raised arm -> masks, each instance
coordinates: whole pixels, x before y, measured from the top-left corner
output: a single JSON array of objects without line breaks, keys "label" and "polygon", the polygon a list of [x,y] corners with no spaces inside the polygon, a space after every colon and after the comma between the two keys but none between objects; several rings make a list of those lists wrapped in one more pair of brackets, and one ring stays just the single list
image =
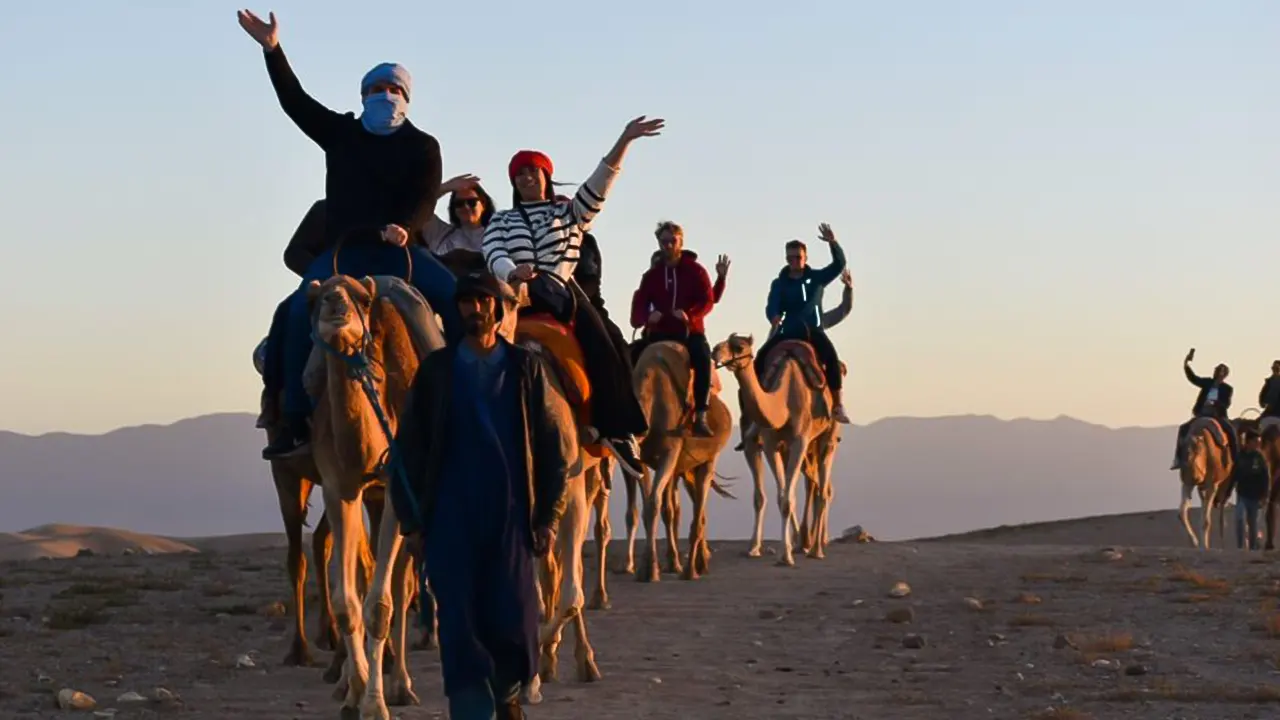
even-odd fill
[{"label": "raised arm", "polygon": [[719,256],[716,266],[717,275],[712,289],[713,297],[713,302],[717,304],[721,301],[726,288],[728,270],[730,265],[730,258],[723,254]]},{"label": "raised arm", "polygon": [[600,211],[612,185],[621,169],[622,162],[631,143],[640,138],[659,135],[666,121],[658,118],[647,121],[643,115],[629,122],[611,149],[604,157],[588,179],[578,189],[571,204],[571,211],[574,222],[586,230]]},{"label": "raised arm", "polygon": [[329,109],[307,94],[292,70],[279,42],[279,27],[273,13],[269,13],[269,19],[266,23],[248,10],[242,10],[237,13],[240,26],[262,47],[269,76],[281,107],[289,118],[309,137],[321,147],[327,149],[335,137],[344,119],[342,115]]},{"label": "raised arm", "polygon": [[1202,388],[1209,387],[1212,383],[1212,379],[1198,376],[1191,369],[1189,358],[1184,364],[1184,373],[1188,381],[1195,386]]},{"label": "raised arm", "polygon": [[832,230],[828,224],[822,223],[819,227],[821,239],[828,244],[832,255],[832,261],[826,266],[814,272],[815,280],[826,286],[839,277],[846,267],[846,257],[843,250],[837,241]]},{"label": "raised arm", "polygon": [[832,327],[838,324],[842,321],[847,318],[851,310],[853,302],[853,292],[851,276],[847,269],[842,275],[842,281],[845,285],[842,295],[842,299],[840,305],[833,310],[824,312],[822,316],[822,325],[824,329]]}]

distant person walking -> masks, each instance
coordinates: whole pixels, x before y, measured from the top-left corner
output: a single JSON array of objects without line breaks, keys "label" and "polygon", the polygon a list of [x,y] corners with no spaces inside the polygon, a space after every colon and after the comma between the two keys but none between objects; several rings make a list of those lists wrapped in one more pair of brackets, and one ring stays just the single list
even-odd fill
[{"label": "distant person walking", "polygon": [[1242,432],[1242,448],[1227,487],[1227,497],[1234,486],[1237,498],[1235,514],[1237,547],[1243,549],[1247,536],[1249,550],[1259,549],[1259,512],[1269,493],[1271,472],[1268,462],[1260,450],[1260,436],[1255,430],[1247,429]]}]

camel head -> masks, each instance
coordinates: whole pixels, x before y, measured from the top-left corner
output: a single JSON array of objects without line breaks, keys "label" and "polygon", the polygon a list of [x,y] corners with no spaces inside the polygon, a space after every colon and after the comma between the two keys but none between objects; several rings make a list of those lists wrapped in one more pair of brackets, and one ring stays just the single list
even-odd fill
[{"label": "camel head", "polygon": [[716,367],[727,367],[735,373],[749,367],[753,358],[753,336],[733,333],[725,340],[712,347],[711,358]]},{"label": "camel head", "polygon": [[360,280],[344,275],[336,275],[322,283],[314,280],[308,285],[307,295],[317,337],[341,353],[352,353],[362,349],[369,331],[370,313],[377,293],[374,279],[368,276]]}]

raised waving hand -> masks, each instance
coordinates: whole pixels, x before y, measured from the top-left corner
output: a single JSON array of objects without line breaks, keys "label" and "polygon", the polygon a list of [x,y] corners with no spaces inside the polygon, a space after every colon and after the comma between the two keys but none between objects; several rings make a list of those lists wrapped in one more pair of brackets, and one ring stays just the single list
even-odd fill
[{"label": "raised waving hand", "polygon": [[237,10],[237,17],[240,25],[250,37],[254,39],[264,50],[269,51],[278,46],[279,42],[278,35],[280,30],[273,11],[268,13],[268,21],[264,21],[248,9]]}]

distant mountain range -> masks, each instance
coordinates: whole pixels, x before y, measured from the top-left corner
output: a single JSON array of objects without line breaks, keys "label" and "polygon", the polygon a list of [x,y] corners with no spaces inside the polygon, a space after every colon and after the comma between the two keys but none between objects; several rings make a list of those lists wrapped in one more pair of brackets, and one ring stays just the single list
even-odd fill
[{"label": "distant mountain range", "polygon": [[[891,418],[845,429],[836,464],[831,534],[858,523],[882,541],[930,536],[991,526],[1174,507],[1180,494],[1175,474],[1167,470],[1175,428],[1109,428],[1069,418],[1004,421],[987,415],[931,418]],[[203,416],[171,424],[124,428],[101,435],[47,434],[35,437],[0,431],[0,532],[21,530],[48,523],[107,526],[171,536],[197,536],[279,531],[280,522],[268,465],[259,457],[266,438],[246,412]],[[736,478],[731,487],[738,501],[714,497],[710,511],[710,534],[719,540],[750,537],[752,518],[751,479],[740,454],[728,450],[720,459],[719,472]],[[766,471],[767,536],[776,537],[779,529],[774,480]],[[615,537],[622,535],[625,494],[616,478],[612,513]],[[313,522],[322,503],[313,501]]]}]

